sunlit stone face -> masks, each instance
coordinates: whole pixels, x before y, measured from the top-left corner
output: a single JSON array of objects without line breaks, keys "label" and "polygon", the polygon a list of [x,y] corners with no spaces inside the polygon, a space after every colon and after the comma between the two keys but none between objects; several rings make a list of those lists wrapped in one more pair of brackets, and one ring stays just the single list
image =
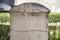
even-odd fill
[{"label": "sunlit stone face", "polygon": [[15,5],[18,5],[23,3],[30,2],[40,3],[41,0],[15,0]]},{"label": "sunlit stone face", "polygon": [[23,3],[30,2],[41,3],[60,3],[60,0],[15,0],[15,5],[18,5]]},{"label": "sunlit stone face", "polygon": [[43,0],[43,2],[54,3],[60,3],[60,0]]}]

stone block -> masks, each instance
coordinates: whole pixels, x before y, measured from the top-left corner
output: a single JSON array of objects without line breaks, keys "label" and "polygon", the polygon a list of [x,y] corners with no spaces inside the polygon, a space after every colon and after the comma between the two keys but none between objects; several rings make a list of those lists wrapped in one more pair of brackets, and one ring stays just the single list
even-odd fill
[{"label": "stone block", "polygon": [[[15,13],[17,12],[12,12],[14,13],[9,15],[11,15],[11,29],[20,31],[24,31],[35,30],[42,30],[47,31],[46,28],[47,30],[46,19],[47,21],[46,14],[42,13],[37,13],[37,14],[36,16],[33,12],[32,14],[30,13],[26,13],[28,14],[20,12]],[[18,14],[17,15],[17,13],[18,13]]]},{"label": "stone block", "polygon": [[28,40],[27,32],[22,32],[12,31],[11,34],[11,40]]},{"label": "stone block", "polygon": [[47,36],[48,32],[38,31],[31,31],[33,32],[28,32],[29,36],[29,40],[48,40],[48,34]]}]

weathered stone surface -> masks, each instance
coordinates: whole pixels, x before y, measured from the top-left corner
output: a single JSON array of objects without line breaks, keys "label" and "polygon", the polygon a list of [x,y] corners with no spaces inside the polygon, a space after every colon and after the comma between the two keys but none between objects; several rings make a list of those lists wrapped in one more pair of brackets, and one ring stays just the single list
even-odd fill
[{"label": "weathered stone surface", "polygon": [[26,12],[44,12],[49,13],[51,11],[49,9],[42,5],[38,3],[32,3],[34,2],[30,3],[31,2],[27,3],[24,3],[17,6],[14,6],[13,9],[9,10],[11,11],[15,11]]},{"label": "weathered stone surface", "polygon": [[33,32],[28,32],[29,36],[29,40],[48,40],[47,37],[48,39],[48,34],[47,36],[48,32],[38,31],[31,31]]},{"label": "weathered stone surface", "polygon": [[22,32],[12,31],[11,34],[11,40],[28,40],[28,37],[27,32]]},{"label": "weathered stone surface", "polygon": [[39,4],[35,3],[23,3],[23,4],[16,6],[13,7],[13,10],[12,8],[10,12],[11,24],[11,40],[48,40],[48,34],[47,29],[48,29],[47,25],[48,21],[47,20],[47,16],[50,11],[49,9]]},{"label": "weathered stone surface", "polygon": [[48,39],[48,34],[47,36],[48,32],[40,31],[33,31],[21,32],[17,31],[13,31],[12,30],[11,37],[12,35],[11,40],[48,40],[47,37]]},{"label": "weathered stone surface", "polygon": [[21,31],[36,30],[40,30],[47,31],[46,28],[47,28],[46,23],[46,14],[44,13],[27,13],[17,12],[13,12],[13,15],[11,12],[11,29]]}]

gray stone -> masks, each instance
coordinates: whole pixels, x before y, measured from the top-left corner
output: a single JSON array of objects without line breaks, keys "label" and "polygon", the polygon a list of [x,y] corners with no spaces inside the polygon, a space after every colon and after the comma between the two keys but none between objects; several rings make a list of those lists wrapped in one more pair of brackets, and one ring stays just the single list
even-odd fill
[{"label": "gray stone", "polygon": [[27,32],[23,32],[13,31],[11,33],[11,40],[28,40]]},{"label": "gray stone", "polygon": [[23,4],[16,6],[13,7],[10,12],[10,16],[11,20],[10,18],[11,22],[10,20],[11,24],[11,40],[48,40],[48,30],[47,32],[48,26],[47,27],[48,22],[47,19],[48,21],[47,17],[48,19],[48,13],[51,11],[49,9],[42,5],[35,3],[23,3]]},{"label": "gray stone", "polygon": [[31,31],[33,32],[28,32],[29,36],[29,40],[48,40],[47,37],[48,39],[48,34],[47,36],[48,32],[38,31]]},{"label": "gray stone", "polygon": [[[13,12],[13,15],[11,12],[11,20],[12,18],[11,23],[11,29],[13,30],[22,31],[35,30],[40,30],[47,31],[46,28],[47,28],[46,21],[46,14],[44,13],[35,13],[37,14],[33,13],[27,13],[17,12]],[[17,15],[17,13],[18,13],[18,14]]]}]

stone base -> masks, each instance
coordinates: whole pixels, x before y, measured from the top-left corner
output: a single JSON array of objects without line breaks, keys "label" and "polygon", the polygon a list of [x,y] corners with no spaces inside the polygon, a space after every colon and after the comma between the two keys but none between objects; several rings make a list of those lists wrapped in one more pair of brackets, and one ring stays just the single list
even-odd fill
[{"label": "stone base", "polygon": [[24,31],[26,32],[22,31],[21,32],[19,31],[12,31],[11,36],[11,40],[49,40],[47,39],[48,37],[47,33],[48,35],[48,32],[40,31]]}]

